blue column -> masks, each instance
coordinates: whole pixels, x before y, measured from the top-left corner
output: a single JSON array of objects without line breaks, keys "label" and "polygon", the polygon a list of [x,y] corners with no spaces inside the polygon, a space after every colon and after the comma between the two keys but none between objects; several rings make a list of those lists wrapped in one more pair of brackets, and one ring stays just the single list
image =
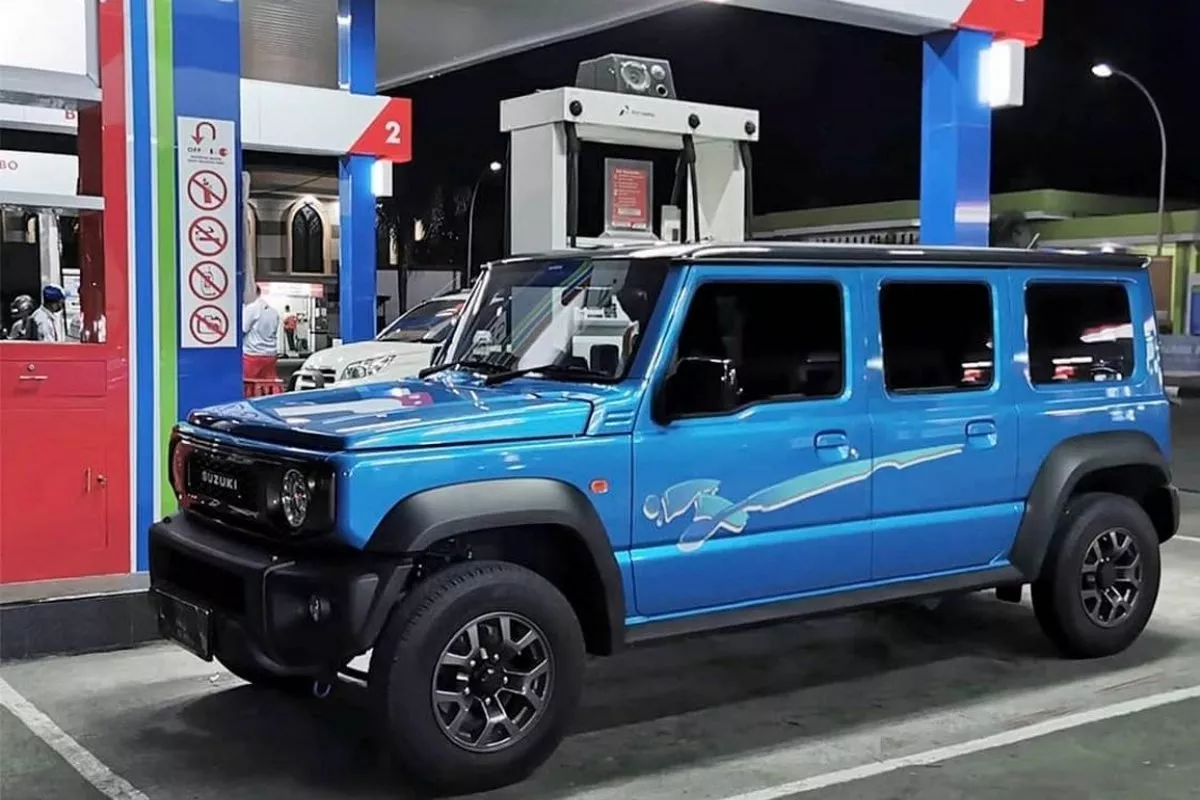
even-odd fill
[{"label": "blue column", "polygon": [[[235,127],[235,184],[228,195],[236,208],[236,224],[230,234],[236,245],[237,275],[230,288],[237,293],[238,320],[234,320],[238,346],[218,348],[178,348],[178,380],[177,413],[182,418],[196,408],[237,400],[242,397],[241,336],[240,310],[244,304],[241,230],[244,223],[240,204],[242,160],[240,141],[240,0],[172,0],[173,24],[174,102],[176,116],[233,120]],[[163,265],[164,275],[177,280],[179,271],[172,265]],[[174,135],[174,131],[159,131],[159,135]]]},{"label": "blue column", "polygon": [[931,35],[923,42],[923,65],[920,216],[922,244],[987,246],[990,215],[991,108],[981,100],[979,84],[981,54],[992,42],[992,34],[962,30]]},{"label": "blue column", "polygon": [[[360,156],[343,156],[339,164],[340,243],[338,278],[340,304],[339,335],[346,342],[369,340],[376,335],[375,313],[376,281],[375,199],[371,185],[371,172],[375,158]],[[376,88],[375,0],[338,0],[339,59],[339,86],[350,93],[375,95]]]}]

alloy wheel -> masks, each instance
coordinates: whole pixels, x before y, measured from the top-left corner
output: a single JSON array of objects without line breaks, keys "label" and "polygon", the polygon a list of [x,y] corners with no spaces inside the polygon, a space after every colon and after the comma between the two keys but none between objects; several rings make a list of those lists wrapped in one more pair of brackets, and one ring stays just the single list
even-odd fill
[{"label": "alloy wheel", "polygon": [[1136,540],[1128,530],[1114,527],[1097,535],[1085,551],[1081,573],[1080,597],[1085,611],[1092,622],[1103,628],[1114,628],[1130,617],[1139,599],[1143,582],[1142,559]]},{"label": "alloy wheel", "polygon": [[495,752],[512,746],[525,737],[542,716],[553,689],[553,657],[544,634],[533,622],[518,614],[505,612],[483,615],[463,626],[443,650],[434,671],[432,691],[433,712],[442,732],[456,745],[473,753]]}]

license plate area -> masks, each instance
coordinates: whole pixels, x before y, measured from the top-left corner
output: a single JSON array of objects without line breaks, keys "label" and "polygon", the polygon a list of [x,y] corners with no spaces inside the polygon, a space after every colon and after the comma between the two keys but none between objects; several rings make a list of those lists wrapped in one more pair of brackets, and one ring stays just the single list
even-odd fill
[{"label": "license plate area", "polygon": [[183,647],[204,660],[211,661],[213,657],[212,646],[213,621],[211,609],[161,589],[153,589],[159,631],[162,636]]}]

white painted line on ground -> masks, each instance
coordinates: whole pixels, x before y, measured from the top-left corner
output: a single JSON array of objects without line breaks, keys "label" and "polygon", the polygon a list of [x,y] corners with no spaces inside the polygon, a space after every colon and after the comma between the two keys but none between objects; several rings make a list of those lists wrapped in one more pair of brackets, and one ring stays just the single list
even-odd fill
[{"label": "white painted line on ground", "polygon": [[1184,541],[1200,544],[1200,537],[1189,536],[1183,535],[1178,535],[1174,538]]},{"label": "white painted line on ground", "polygon": [[906,756],[876,762],[823,774],[759,790],[728,796],[722,800],[779,800],[801,794],[882,775],[909,767],[928,766],[964,756],[1008,746],[1055,733],[1184,701],[1200,698],[1199,685],[1071,714],[985,737]]},{"label": "white painted line on ground", "polygon": [[8,682],[0,677],[0,706],[8,710],[39,738],[53,749],[80,775],[110,800],[150,800],[147,796],[123,778],[117,775],[90,752],[62,730],[58,725],[15,690]]}]

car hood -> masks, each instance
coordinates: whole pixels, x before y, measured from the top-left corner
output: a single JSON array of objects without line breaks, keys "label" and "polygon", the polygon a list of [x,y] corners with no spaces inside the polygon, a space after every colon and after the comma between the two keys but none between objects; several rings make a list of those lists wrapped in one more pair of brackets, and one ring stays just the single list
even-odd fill
[{"label": "car hood", "polygon": [[317,351],[307,358],[300,369],[311,372],[332,368],[339,377],[347,365],[362,360],[390,355],[405,361],[416,359],[422,367],[428,365],[429,357],[435,345],[419,342],[391,342],[372,340],[345,344]]},{"label": "car hood", "polygon": [[275,395],[216,406],[193,413],[188,420],[192,426],[262,441],[327,450],[363,450],[452,445],[579,436],[585,432],[592,412],[592,403],[581,397],[548,397],[524,391],[433,381],[410,380],[375,382],[356,386]]}]

